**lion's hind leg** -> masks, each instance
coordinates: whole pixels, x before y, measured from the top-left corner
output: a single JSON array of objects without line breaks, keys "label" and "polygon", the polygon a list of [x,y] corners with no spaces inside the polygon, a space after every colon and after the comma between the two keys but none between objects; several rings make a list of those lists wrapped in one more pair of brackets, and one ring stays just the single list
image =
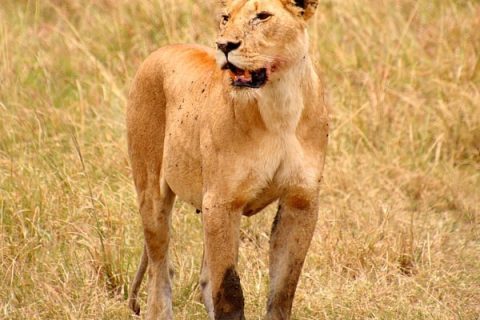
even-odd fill
[{"label": "lion's hind leg", "polygon": [[138,291],[143,275],[148,263],[148,295],[146,319],[173,319],[172,303],[171,272],[169,266],[168,250],[170,235],[170,224],[172,207],[175,199],[175,195],[164,180],[158,177],[158,180],[153,178],[147,183],[148,187],[144,190],[139,192],[140,213],[141,213],[145,242],[145,251],[135,279],[132,288],[130,299],[130,305],[135,313],[139,314],[139,308],[137,300]]},{"label": "lion's hind leg", "polygon": [[135,184],[140,213],[142,220],[144,234],[146,253],[142,259],[136,279],[133,284],[130,302],[134,312],[139,313],[136,295],[148,262],[148,295],[146,319],[173,319],[172,309],[171,286],[168,257],[168,249],[170,234],[170,223],[172,207],[175,199],[175,195],[164,179],[162,166],[164,150],[166,121],[166,99],[163,89],[162,71],[158,69],[160,64],[156,56],[146,60],[138,72],[131,89],[127,111],[127,126],[128,146],[133,177]]}]

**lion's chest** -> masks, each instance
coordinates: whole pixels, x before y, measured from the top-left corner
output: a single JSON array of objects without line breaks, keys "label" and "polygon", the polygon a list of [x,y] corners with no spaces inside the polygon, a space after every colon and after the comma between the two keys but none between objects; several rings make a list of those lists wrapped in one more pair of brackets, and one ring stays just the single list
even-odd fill
[{"label": "lion's chest", "polygon": [[[316,185],[319,172],[315,160],[316,156],[297,137],[294,133],[281,135],[268,133],[264,135],[257,135],[249,140],[245,140],[242,148],[230,153],[232,157],[227,157],[215,168],[217,173],[211,179],[218,179],[212,184],[219,184],[221,188],[213,188],[220,193],[220,198],[233,201],[242,205],[244,215],[250,216],[255,214],[277,199],[286,195],[289,191]],[[224,171],[223,167],[229,168]]]},{"label": "lion's chest", "polygon": [[[268,139],[263,143],[264,148],[258,149],[258,156],[251,155],[251,159],[255,159],[250,166],[243,169],[247,172],[254,172],[250,176],[249,186],[246,190],[254,190],[248,194],[246,204],[243,211],[244,215],[250,216],[258,212],[272,202],[283,196],[291,190],[299,187],[303,187],[316,184],[317,178],[317,170],[312,155],[299,141],[295,136],[288,136],[280,138]],[[241,193],[242,189],[237,191]]]}]

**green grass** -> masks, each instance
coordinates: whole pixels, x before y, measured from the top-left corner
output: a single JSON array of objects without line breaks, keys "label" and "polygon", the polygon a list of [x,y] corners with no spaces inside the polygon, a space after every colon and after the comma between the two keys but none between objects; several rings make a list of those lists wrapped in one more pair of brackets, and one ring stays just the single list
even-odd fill
[{"label": "green grass", "polygon": [[[404,1],[322,0],[310,29],[312,52],[323,74],[331,107],[333,128],[325,172],[320,219],[295,300],[294,319],[474,319],[480,318],[480,19],[480,1],[434,0]],[[149,52],[164,44],[178,42],[214,43],[213,2],[160,0],[152,1],[114,0],[2,0],[0,12],[0,319],[127,319],[131,317],[124,300],[142,249],[142,232],[127,158],[124,119],[126,94],[136,69]],[[197,285],[202,245],[201,223],[192,208],[178,201],[174,212],[172,256],[175,268],[174,309],[177,319],[206,319],[206,314],[198,299]],[[269,231],[274,209],[243,221],[240,272],[246,296],[248,319],[261,319],[266,301]]]}]

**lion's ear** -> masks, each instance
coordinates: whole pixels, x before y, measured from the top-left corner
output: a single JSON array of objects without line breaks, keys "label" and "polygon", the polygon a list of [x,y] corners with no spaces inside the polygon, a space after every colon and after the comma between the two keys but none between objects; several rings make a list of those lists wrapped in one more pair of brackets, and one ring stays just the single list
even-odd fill
[{"label": "lion's ear", "polygon": [[313,16],[315,12],[318,5],[318,0],[282,0],[287,8],[297,15],[304,18],[306,20]]}]

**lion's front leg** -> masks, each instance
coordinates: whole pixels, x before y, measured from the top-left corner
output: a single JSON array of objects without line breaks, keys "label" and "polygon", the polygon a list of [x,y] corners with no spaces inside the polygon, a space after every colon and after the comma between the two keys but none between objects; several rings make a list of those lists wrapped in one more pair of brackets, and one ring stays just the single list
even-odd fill
[{"label": "lion's front leg", "polygon": [[201,284],[203,296],[207,309],[211,308],[213,303],[213,311],[208,309],[210,317],[213,315],[215,320],[244,320],[244,299],[239,277],[236,268],[238,256],[239,238],[239,232],[241,215],[241,211],[228,204],[218,202],[212,199],[205,199],[203,205],[202,213],[203,217],[205,249]]},{"label": "lion's front leg", "polygon": [[294,296],[301,271],[314,231],[318,215],[317,210],[318,206],[316,192],[301,192],[290,194],[280,200],[278,211],[273,223],[272,228],[270,242],[270,288],[267,306],[267,311],[266,320],[288,320],[290,318]]}]

